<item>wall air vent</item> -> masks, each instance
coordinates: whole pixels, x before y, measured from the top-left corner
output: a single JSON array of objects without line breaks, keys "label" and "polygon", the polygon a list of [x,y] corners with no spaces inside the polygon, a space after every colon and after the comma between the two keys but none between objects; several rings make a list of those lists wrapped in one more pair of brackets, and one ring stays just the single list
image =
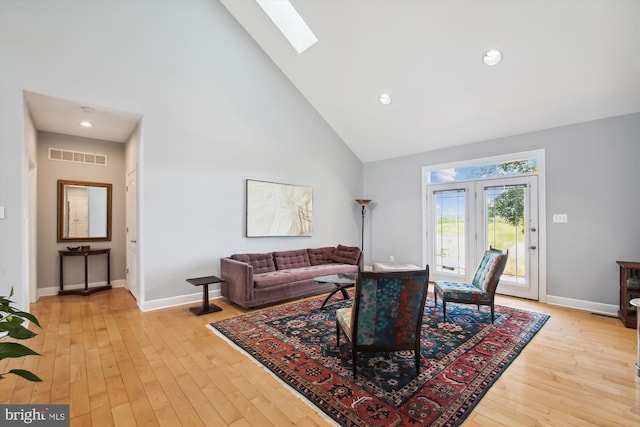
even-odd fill
[{"label": "wall air vent", "polygon": [[107,156],[103,154],[88,153],[66,150],[55,148],[49,148],[48,155],[49,160],[73,162],[103,166],[107,166]]}]

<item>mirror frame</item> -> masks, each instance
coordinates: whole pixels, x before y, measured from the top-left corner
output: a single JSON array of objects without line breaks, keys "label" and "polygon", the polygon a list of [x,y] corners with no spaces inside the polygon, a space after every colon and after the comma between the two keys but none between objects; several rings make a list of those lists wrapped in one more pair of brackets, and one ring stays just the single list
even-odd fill
[{"label": "mirror frame", "polygon": [[[111,241],[112,237],[112,184],[69,180],[58,180],[57,209],[57,242],[82,241]],[[65,191],[64,190],[66,185],[71,185],[93,187],[104,187],[107,191],[107,212],[106,237],[64,237],[64,207],[65,203],[64,198]]]}]

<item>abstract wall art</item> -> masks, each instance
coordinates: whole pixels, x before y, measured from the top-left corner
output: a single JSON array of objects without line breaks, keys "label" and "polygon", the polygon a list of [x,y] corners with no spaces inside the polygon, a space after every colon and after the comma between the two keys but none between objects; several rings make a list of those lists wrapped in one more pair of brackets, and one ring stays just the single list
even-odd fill
[{"label": "abstract wall art", "polygon": [[312,236],[313,227],[312,210],[313,206],[313,191],[312,187],[294,185],[252,180],[246,179],[246,237],[253,237]]}]

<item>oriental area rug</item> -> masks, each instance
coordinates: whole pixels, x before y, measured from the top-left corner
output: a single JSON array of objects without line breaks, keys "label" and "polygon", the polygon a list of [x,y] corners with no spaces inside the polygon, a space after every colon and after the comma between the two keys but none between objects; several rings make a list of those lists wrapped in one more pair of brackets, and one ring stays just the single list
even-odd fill
[{"label": "oriental area rug", "polygon": [[547,315],[496,305],[495,323],[491,324],[489,311],[485,306],[481,312],[473,305],[447,304],[447,322],[443,324],[441,304],[434,310],[432,297],[427,300],[423,323],[420,373],[416,378],[413,352],[381,353],[358,353],[358,377],[353,381],[350,346],[342,336],[340,348],[336,347],[335,309],[352,305],[350,300],[339,300],[320,309],[323,296],[267,309],[212,323],[208,326],[267,368],[280,380],[314,405],[338,426],[456,426],[460,424],[491,386],[546,322]]}]

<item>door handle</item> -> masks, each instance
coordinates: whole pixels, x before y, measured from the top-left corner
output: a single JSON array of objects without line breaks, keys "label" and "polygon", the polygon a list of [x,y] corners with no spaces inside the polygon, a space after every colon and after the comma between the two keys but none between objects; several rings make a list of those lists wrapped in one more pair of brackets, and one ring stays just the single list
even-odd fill
[{"label": "door handle", "polygon": [[137,243],[137,240],[132,240],[129,242],[133,243]]},{"label": "door handle", "polygon": [[537,249],[538,248],[534,245],[531,245],[529,248],[533,250]]}]

